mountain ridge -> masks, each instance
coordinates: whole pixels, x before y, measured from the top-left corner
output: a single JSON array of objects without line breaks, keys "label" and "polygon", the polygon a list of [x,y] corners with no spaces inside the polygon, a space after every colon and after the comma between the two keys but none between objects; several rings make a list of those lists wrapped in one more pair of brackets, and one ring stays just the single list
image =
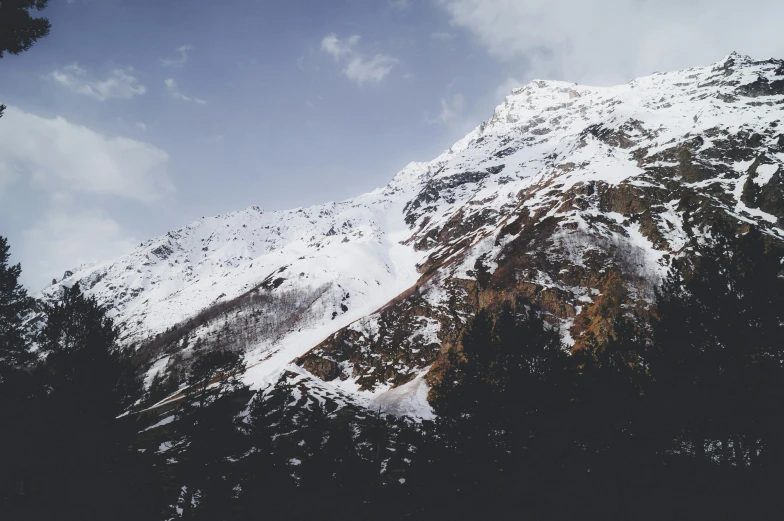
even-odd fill
[{"label": "mountain ridge", "polygon": [[399,408],[410,396],[398,392],[389,409],[427,416],[420,383],[437,378],[444,353],[453,348],[463,325],[479,309],[519,297],[540,309],[568,344],[578,347],[586,335],[612,335],[611,318],[622,312],[645,312],[655,286],[674,258],[688,257],[691,242],[709,240],[711,227],[720,222],[740,231],[752,224],[761,228],[771,241],[784,241],[784,139],[777,116],[784,105],[784,61],[757,61],[734,52],[713,65],[647,76],[615,87],[589,87],[570,83],[536,80],[512,92],[487,120],[432,161],[406,165],[387,186],[345,201],[279,212],[264,212],[256,207],[195,222],[144,244],[126,256],[77,271],[42,292],[45,297],[78,280],[87,293],[114,307],[115,318],[125,326],[125,342],[142,344],[203,310],[256,291],[271,302],[232,309],[150,354],[149,375],[166,370],[176,357],[184,365],[200,349],[192,343],[219,335],[221,318],[235,339],[254,312],[270,314],[285,300],[293,300],[291,314],[242,347],[251,366],[245,380],[257,389],[274,382],[285,368],[318,381],[318,385],[368,402],[383,403],[392,390],[408,384],[421,399]]}]

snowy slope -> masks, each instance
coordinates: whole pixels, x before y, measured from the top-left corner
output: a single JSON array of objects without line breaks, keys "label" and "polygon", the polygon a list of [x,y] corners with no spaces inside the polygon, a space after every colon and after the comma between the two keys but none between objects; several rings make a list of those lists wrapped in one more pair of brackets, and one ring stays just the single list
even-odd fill
[{"label": "snowy slope", "polygon": [[413,185],[406,181],[424,169],[423,165],[411,164],[387,187],[348,201],[280,212],[265,212],[254,206],[243,211],[199,220],[185,227],[144,243],[126,256],[70,273],[60,282],[44,290],[44,297],[55,294],[59,285],[70,285],[78,281],[87,293],[112,306],[114,317],[124,323],[126,339],[139,340],[160,332],[218,301],[227,300],[254,287],[271,275],[287,279],[278,287],[282,290],[295,286],[316,286],[335,281],[352,293],[353,316],[362,310],[377,307],[413,283],[417,277],[414,264],[422,257],[397,243],[407,234],[401,211],[401,203],[411,192]]},{"label": "snowy slope", "polygon": [[[645,77],[617,87],[597,88],[557,82],[535,81],[510,95],[488,120],[430,165],[436,174],[424,180],[422,190],[406,206],[406,217],[413,233],[410,243],[428,253],[416,293],[329,337],[298,363],[319,377],[345,389],[347,381],[370,395],[406,382],[427,367],[437,366],[445,349],[454,344],[466,319],[479,309],[519,297],[540,306],[568,343],[579,343],[586,332],[605,337],[612,328],[612,314],[649,306],[653,288],[675,257],[691,254],[691,242],[709,240],[713,224],[725,221],[742,232],[745,225],[756,224],[775,241],[784,237],[784,134],[779,126],[784,112],[784,64],[779,60],[759,62],[734,54],[711,66]],[[770,193],[766,204],[746,205],[744,191],[750,180]],[[435,342],[420,333],[438,322]]]},{"label": "snowy slope", "polygon": [[[248,381],[258,387],[275,380],[285,366],[337,332],[365,354],[339,355],[320,347],[313,355],[331,376],[312,371],[338,387],[395,409],[408,402],[412,411],[423,407],[411,395],[423,396],[422,372],[433,363],[442,342],[460,323],[442,319],[450,302],[463,302],[459,316],[473,312],[464,281],[476,281],[478,260],[492,276],[517,270],[503,282],[538,285],[538,296],[557,320],[568,326],[602,293],[592,262],[608,251],[621,251],[628,259],[625,276],[654,283],[700,228],[686,201],[695,194],[739,222],[757,223],[773,236],[784,237],[776,205],[745,204],[743,192],[747,180],[775,192],[784,174],[784,138],[778,125],[784,111],[784,66],[780,60],[759,62],[734,54],[710,66],[645,77],[620,86],[605,88],[538,80],[512,92],[489,119],[432,162],[409,164],[385,187],[346,201],[281,212],[268,212],[255,208],[201,220],[145,243],[124,257],[77,270],[43,292],[49,298],[62,286],[79,282],[88,293],[113,307],[114,317],[125,325],[125,342],[141,342],[217,303],[227,301],[263,284],[264,291],[283,292],[298,289],[332,288],[312,304],[320,316],[281,335],[257,341],[248,351]],[[357,384],[378,359],[383,336],[372,332],[384,317],[376,311],[395,297],[407,302],[404,292],[416,284],[417,312],[398,323],[407,330],[394,341],[419,354],[410,362],[388,359],[390,369],[372,385]],[[411,393],[397,391],[389,400],[380,394],[400,383],[387,375],[403,373]],[[522,266],[519,261],[542,252],[547,253],[541,263]],[[645,288],[628,298],[644,298]]]}]

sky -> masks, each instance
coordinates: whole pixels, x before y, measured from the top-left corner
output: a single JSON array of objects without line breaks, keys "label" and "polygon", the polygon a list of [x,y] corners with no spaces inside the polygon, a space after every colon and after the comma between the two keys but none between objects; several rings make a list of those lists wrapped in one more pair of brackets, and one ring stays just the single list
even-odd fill
[{"label": "sky", "polygon": [[757,58],[784,57],[784,2],[774,0],[592,0],[287,0],[283,3],[258,0],[53,0],[43,13],[52,22],[52,32],[25,54],[0,58],[0,101],[9,107],[0,122],[0,235],[8,237],[13,261],[23,263],[22,283],[36,292],[71,267],[121,256],[143,241],[207,216],[241,210],[251,205],[275,211],[346,199],[385,185],[407,162],[431,160],[484,120],[512,89],[536,79],[554,79],[593,85],[616,85],[646,74],[714,63],[734,50]]}]

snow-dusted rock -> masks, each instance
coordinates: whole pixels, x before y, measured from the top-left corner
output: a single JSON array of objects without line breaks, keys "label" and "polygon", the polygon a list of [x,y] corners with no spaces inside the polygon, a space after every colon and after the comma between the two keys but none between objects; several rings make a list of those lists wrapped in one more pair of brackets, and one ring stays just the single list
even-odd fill
[{"label": "snow-dusted rock", "polygon": [[[124,325],[126,343],[142,343],[214,305],[225,302],[227,309],[162,346],[168,355],[193,347],[192,339],[219,331],[218,323],[236,322],[235,333],[259,313],[276,314],[274,305],[231,307],[232,300],[253,291],[298,301],[270,335],[247,336],[248,382],[258,387],[274,381],[293,359],[321,384],[396,408],[417,407],[427,384],[422,375],[455,340],[463,323],[477,309],[519,296],[543,309],[568,342],[579,342],[583,333],[607,334],[608,310],[646,306],[652,289],[674,258],[689,254],[691,241],[709,239],[711,226],[720,221],[738,227],[757,224],[775,241],[784,237],[784,61],[756,61],[734,53],[710,66],[648,76],[620,86],[603,88],[540,80],[514,90],[486,121],[430,163],[410,163],[385,187],[346,201],[281,212],[266,212],[256,208],[201,220],[143,244],[122,258],[79,269],[44,291],[44,297],[78,281],[87,292],[113,308],[113,316]],[[380,394],[410,381],[415,382],[397,394]]]}]

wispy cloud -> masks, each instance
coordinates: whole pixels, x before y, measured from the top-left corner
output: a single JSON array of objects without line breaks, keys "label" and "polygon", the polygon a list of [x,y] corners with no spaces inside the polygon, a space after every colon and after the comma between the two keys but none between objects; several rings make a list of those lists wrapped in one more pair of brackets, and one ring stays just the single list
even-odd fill
[{"label": "wispy cloud", "polygon": [[333,57],[336,62],[345,64],[342,71],[345,76],[360,85],[370,82],[378,84],[387,76],[398,61],[396,58],[383,54],[376,54],[369,58],[357,49],[361,36],[355,35],[342,39],[333,34],[323,38],[321,46],[322,50]]},{"label": "wispy cloud", "polygon": [[432,123],[439,123],[446,124],[451,123],[460,119],[465,108],[465,98],[461,93],[457,93],[452,96],[447,98],[442,98],[440,102],[441,106],[441,110],[437,118],[429,120]]},{"label": "wispy cloud", "polygon": [[106,79],[101,80],[93,78],[85,69],[75,63],[51,72],[51,78],[61,85],[76,93],[86,95],[102,101],[110,99],[129,99],[135,96],[143,95],[146,91],[146,87],[133,75],[133,69],[115,69],[111,71]]},{"label": "wispy cloud", "polygon": [[164,67],[181,67],[188,61],[189,53],[193,48],[191,45],[187,44],[181,46],[177,48],[173,57],[170,57],[161,59],[161,65]]},{"label": "wispy cloud", "polygon": [[336,61],[340,61],[345,56],[352,56],[356,54],[356,50],[355,48],[360,39],[360,35],[353,35],[346,39],[342,40],[332,33],[323,38],[321,46],[322,50],[333,56]]},{"label": "wispy cloud", "polygon": [[384,55],[378,54],[369,59],[365,59],[361,57],[356,57],[351,59],[343,71],[348,78],[360,84],[367,82],[371,82],[378,83],[386,77],[391,71],[397,60],[391,57]]},{"label": "wispy cloud", "polygon": [[166,88],[174,98],[187,102],[191,102],[202,105],[207,103],[205,100],[185,95],[180,91],[176,81],[174,78],[169,78],[164,80],[164,84]]}]

